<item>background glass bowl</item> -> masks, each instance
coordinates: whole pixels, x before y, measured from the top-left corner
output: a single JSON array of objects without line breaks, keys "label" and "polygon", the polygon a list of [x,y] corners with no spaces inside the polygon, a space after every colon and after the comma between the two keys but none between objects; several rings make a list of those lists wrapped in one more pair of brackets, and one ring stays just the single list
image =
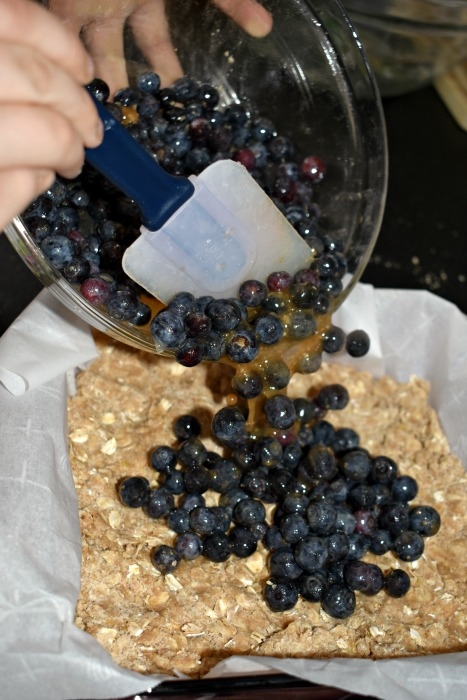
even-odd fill
[{"label": "background glass bowl", "polygon": [[[320,229],[342,240],[349,264],[349,273],[344,280],[344,290],[335,302],[338,307],[358,280],[367,263],[379,231],[384,207],[387,182],[387,158],[384,119],[375,80],[353,29],[340,5],[332,0],[265,0],[263,4],[274,14],[274,29],[268,37],[259,40],[248,36],[211,4],[203,1],[172,0],[168,4],[169,22],[174,42],[187,75],[210,82],[219,89],[222,104],[243,101],[274,121],[279,133],[290,138],[297,148],[297,160],[311,154],[321,156],[328,170],[315,199],[321,210]],[[116,321],[103,310],[90,304],[48,261],[34,242],[22,218],[18,216],[6,229],[7,236],[26,263],[44,285],[68,307],[91,325],[121,341],[150,352],[157,352],[148,326],[138,327],[124,321]],[[130,40],[128,57],[129,73],[141,60]]]},{"label": "background glass bowl", "polygon": [[467,56],[467,0],[341,0],[356,28],[376,75],[380,91],[383,96],[392,96],[406,93],[430,83]]}]

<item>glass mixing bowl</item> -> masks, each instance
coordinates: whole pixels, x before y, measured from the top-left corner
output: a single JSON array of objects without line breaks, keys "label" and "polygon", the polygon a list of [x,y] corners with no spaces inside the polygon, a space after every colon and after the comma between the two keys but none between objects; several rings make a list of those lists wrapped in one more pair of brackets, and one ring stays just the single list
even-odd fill
[{"label": "glass mixing bowl", "polygon": [[343,0],[343,4],[348,12],[358,32],[377,77],[380,92],[384,96],[391,96],[403,94],[431,83],[435,78],[443,74],[458,62],[467,57],[467,0]]},{"label": "glass mixing bowl", "polygon": [[[166,5],[174,44],[187,74],[218,87],[223,105],[241,101],[274,121],[279,133],[291,139],[301,157],[314,153],[325,160],[327,171],[316,200],[321,212],[320,228],[342,241],[349,266],[343,290],[335,301],[336,306],[342,302],[359,278],[369,258],[380,228],[387,186],[387,161],[384,119],[375,81],[359,41],[347,17],[338,3],[330,0],[265,0],[263,4],[273,13],[274,29],[266,38],[256,39],[247,35],[210,3],[201,1],[172,0]],[[94,327],[124,342],[147,351],[156,352],[148,324],[140,327],[112,319],[101,307],[91,305],[48,261],[33,240],[22,217],[17,217],[6,229],[7,236],[32,271],[65,305]],[[129,74],[141,59],[129,41]]]}]

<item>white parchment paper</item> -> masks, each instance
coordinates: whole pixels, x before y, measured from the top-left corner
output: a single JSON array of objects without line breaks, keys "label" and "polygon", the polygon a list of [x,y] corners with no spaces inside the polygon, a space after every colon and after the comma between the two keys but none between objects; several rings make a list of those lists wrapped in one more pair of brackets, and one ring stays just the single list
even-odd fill
[{"label": "white parchment paper", "polygon": [[[167,677],[144,677],[117,667],[99,643],[73,625],[74,610],[79,588],[80,564],[80,535],[77,503],[67,452],[66,403],[66,371],[95,357],[95,348],[88,329],[46,294],[42,292],[19,319],[20,333],[13,326],[0,340],[0,528],[0,700],[80,700],[122,697],[141,692]],[[351,362],[378,375],[385,372],[404,382],[414,373],[432,382],[431,402],[438,411],[452,448],[467,465],[467,440],[464,429],[467,406],[467,318],[451,304],[423,291],[376,290],[366,285],[359,285],[336,315],[334,321],[348,331],[362,327],[373,337],[371,355]],[[276,670],[318,683],[376,696],[384,700],[464,700],[467,696],[467,652],[396,660],[337,659],[315,660],[233,657],[222,662],[209,672],[209,677]],[[50,342],[44,343],[42,338],[44,305]],[[333,357],[328,360],[349,363],[349,356]],[[14,351],[15,337],[20,339],[21,353]],[[9,383],[12,375],[21,379]],[[78,338],[70,339],[78,328]]]}]

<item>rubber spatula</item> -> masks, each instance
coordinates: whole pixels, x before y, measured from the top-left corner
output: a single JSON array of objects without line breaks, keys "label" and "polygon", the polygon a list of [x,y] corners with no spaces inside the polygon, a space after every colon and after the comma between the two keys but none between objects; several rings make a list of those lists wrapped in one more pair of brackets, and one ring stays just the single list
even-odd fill
[{"label": "rubber spatula", "polygon": [[209,166],[199,175],[186,178],[168,174],[146,150],[138,143],[103,105],[95,101],[104,126],[104,137],[101,146],[86,151],[86,160],[138,205],[142,219],[141,235],[124,253],[122,265],[127,275],[165,304],[179,291],[188,291],[197,296],[210,295],[217,298],[236,296],[241,282],[250,279],[264,280],[272,271],[285,270],[292,274],[309,265],[312,257],[309,247],[242,165],[230,160],[219,161]]}]

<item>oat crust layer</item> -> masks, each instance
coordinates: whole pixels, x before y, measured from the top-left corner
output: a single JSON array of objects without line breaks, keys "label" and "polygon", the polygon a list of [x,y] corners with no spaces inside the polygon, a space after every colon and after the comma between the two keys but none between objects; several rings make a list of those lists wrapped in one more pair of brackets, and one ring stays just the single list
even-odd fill
[{"label": "oat crust layer", "polygon": [[[261,598],[267,576],[267,552],[262,546],[247,560],[233,558],[219,565],[202,558],[180,564],[173,575],[163,577],[153,568],[148,554],[157,544],[172,544],[175,536],[162,521],[151,520],[141,511],[123,507],[116,496],[116,482],[126,476],[143,475],[156,485],[158,475],[148,465],[148,453],[159,444],[175,444],[171,427],[174,419],[184,413],[196,413],[203,426],[202,438],[209,449],[221,450],[207,439],[211,416],[224,405],[230,388],[231,368],[218,365],[202,365],[187,370],[170,359],[144,354],[97,334],[100,357],[77,377],[78,392],[68,403],[70,455],[79,502],[82,537],[82,568],[81,591],[76,612],[76,624],[99,640],[120,666],[143,673],[182,673],[199,678],[224,657],[241,654],[286,657],[344,657],[383,658],[467,650],[467,559],[464,552],[467,539],[467,476],[460,461],[451,453],[435,413],[428,404],[429,385],[415,376],[402,385],[387,377],[377,380],[367,374],[337,365],[325,365],[316,375],[294,377],[289,388],[291,396],[305,396],[326,384],[340,382],[348,388],[351,399],[347,409],[330,413],[325,417],[338,427],[352,427],[360,434],[361,442],[373,455],[385,454],[398,461],[400,472],[415,477],[420,491],[414,503],[433,505],[441,514],[442,528],[436,536],[427,540],[423,558],[411,564],[399,563],[392,554],[365,558],[379,564],[386,571],[399,566],[410,573],[412,588],[403,599],[391,599],[383,592],[371,598],[357,593],[357,611],[344,622],[331,618],[316,605],[301,600],[291,612],[272,613]],[[215,493],[207,498],[209,504],[217,502]]]}]

